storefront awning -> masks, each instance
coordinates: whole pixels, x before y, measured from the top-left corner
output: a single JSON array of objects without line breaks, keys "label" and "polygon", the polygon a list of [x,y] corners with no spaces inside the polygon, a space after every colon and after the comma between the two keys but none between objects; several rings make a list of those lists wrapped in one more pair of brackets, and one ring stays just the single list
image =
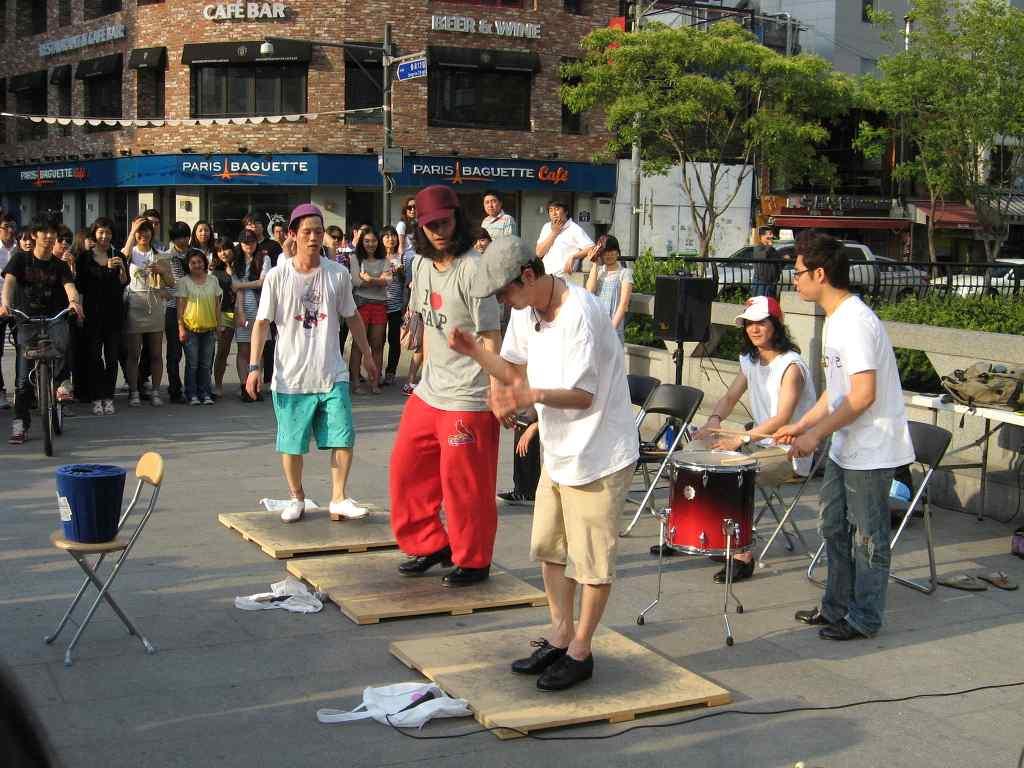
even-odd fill
[{"label": "storefront awning", "polygon": [[435,46],[431,46],[427,48],[430,65],[493,70],[535,72],[540,69],[540,59],[537,53],[529,52]]},{"label": "storefront awning", "polygon": [[13,76],[9,79],[8,90],[13,93],[45,89],[47,82],[47,73],[45,69],[39,71]]},{"label": "storefront awning", "polygon": [[123,54],[119,52],[114,54],[81,61],[78,65],[75,72],[75,79],[82,80],[113,75],[118,73],[122,70],[123,62]]},{"label": "storefront awning", "polygon": [[[979,224],[976,213],[971,206],[961,203],[940,202],[936,204],[934,211],[934,225],[935,229],[970,230],[979,229]],[[926,225],[931,214],[931,204],[927,201],[909,201],[909,206],[917,223]]]},{"label": "storefront awning", "polygon": [[263,41],[251,41],[219,43],[184,44],[181,63],[186,65],[205,64],[212,64],[295,62],[309,62],[312,54],[312,44],[274,39],[273,44],[273,53],[266,55],[259,53]]},{"label": "storefront awning", "polygon": [[132,50],[129,56],[128,63],[128,69],[134,69],[152,68],[155,69],[166,69],[167,65],[167,47],[151,47],[149,48],[137,48]]},{"label": "storefront awning", "polygon": [[797,215],[779,215],[768,218],[771,225],[778,227],[795,229],[810,228],[820,229],[869,230],[905,230],[911,227],[912,222],[907,219],[899,219],[884,217],[852,217]]},{"label": "storefront awning", "polygon": [[50,84],[61,86],[70,83],[72,66],[70,64],[66,64],[55,67],[51,72],[49,80]]}]

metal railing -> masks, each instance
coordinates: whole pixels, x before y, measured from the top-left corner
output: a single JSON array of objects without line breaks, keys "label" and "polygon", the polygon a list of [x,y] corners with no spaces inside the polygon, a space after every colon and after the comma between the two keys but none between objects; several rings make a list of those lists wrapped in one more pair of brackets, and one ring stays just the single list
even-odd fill
[{"label": "metal railing", "polygon": [[[860,259],[849,261],[851,290],[874,304],[893,303],[910,298],[945,297],[949,296],[970,297],[1020,296],[1024,290],[1024,264],[963,262],[953,263],[905,262]],[[685,257],[685,272],[712,278],[716,284],[716,293],[719,297],[744,298],[756,292],[763,293],[767,290],[777,296],[779,292],[793,290],[794,262],[786,260],[749,260]]]}]

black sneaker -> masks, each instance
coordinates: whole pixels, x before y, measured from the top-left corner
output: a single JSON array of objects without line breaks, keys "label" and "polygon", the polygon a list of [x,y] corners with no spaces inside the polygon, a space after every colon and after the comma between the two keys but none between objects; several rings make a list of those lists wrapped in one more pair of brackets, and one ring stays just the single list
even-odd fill
[{"label": "black sneaker", "polygon": [[415,556],[405,561],[398,566],[398,570],[401,575],[408,576],[421,576],[437,564],[443,567],[452,567],[452,562],[451,557],[452,555],[450,547],[446,547],[430,555],[419,556]]},{"label": "black sneaker", "polygon": [[558,691],[565,690],[591,678],[593,674],[594,663],[592,654],[582,661],[574,659],[567,653],[545,670],[537,680],[537,688],[546,691]]},{"label": "black sneaker", "polygon": [[[755,569],[753,561],[747,562],[735,560],[733,565],[732,582],[734,583],[752,578],[754,574]],[[726,581],[726,568],[724,567],[714,575],[713,581],[718,584],[724,584]]]},{"label": "black sneaker", "polygon": [[442,586],[447,587],[463,587],[470,586],[485,581],[489,578],[490,565],[480,568],[471,568],[457,567],[441,579]]},{"label": "black sneaker", "polygon": [[526,506],[534,503],[534,498],[520,492],[513,490],[507,490],[497,494],[497,499],[509,505],[516,506]]}]

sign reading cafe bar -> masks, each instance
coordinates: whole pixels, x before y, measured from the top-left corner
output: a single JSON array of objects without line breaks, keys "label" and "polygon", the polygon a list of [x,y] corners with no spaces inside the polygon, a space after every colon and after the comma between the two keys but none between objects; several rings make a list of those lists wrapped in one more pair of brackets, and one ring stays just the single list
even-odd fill
[{"label": "sign reading cafe bar", "polygon": [[280,2],[229,2],[231,3],[209,4],[204,6],[202,12],[204,18],[208,20],[220,21],[235,20],[252,20],[285,19],[287,9],[285,4]]}]

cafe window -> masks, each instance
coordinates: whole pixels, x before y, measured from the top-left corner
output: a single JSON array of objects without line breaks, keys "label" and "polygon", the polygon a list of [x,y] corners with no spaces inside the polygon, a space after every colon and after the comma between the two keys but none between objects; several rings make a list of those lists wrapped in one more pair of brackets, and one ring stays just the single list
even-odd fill
[{"label": "cafe window", "polygon": [[[14,109],[18,114],[29,115],[47,115],[47,74],[44,70],[10,78],[8,88],[14,95]],[[38,123],[24,119],[16,120],[16,141],[28,141],[47,138],[47,127],[45,123]]]},{"label": "cafe window", "polygon": [[45,33],[47,29],[47,3],[36,0],[16,0],[15,33],[17,37],[25,37]]},{"label": "cafe window", "polygon": [[299,114],[306,112],[308,64],[261,64],[191,66],[190,108],[192,117],[207,118],[264,115]]},{"label": "cafe window", "polygon": [[[121,53],[81,61],[75,71],[75,78],[83,81],[84,91],[84,117],[122,118],[122,100],[123,80],[122,76],[123,60]],[[118,126],[87,126],[88,131],[111,130]]]},{"label": "cafe window", "polygon": [[[52,69],[49,83],[57,89],[57,115],[66,117],[72,115],[72,92],[71,73],[72,67],[69,63]],[[64,137],[71,136],[71,125],[59,127],[59,134]]]},{"label": "cafe window", "polygon": [[[382,43],[361,42],[353,43],[353,47],[345,49],[345,106],[346,110],[372,108],[377,108],[377,112],[371,112],[345,116],[346,122],[383,122],[383,115],[380,109],[383,103],[383,70],[381,49],[373,50],[372,45],[382,46]],[[366,48],[354,46],[367,46]]]},{"label": "cafe window", "polygon": [[58,0],[58,26],[69,26],[72,22],[72,13],[71,0]]},{"label": "cafe window", "polygon": [[[582,113],[574,112],[563,102],[561,106],[561,130],[562,134],[578,135],[583,133],[583,117]],[[563,85],[577,85],[580,81],[578,77],[567,77],[563,76],[562,81]],[[562,65],[572,63],[577,60],[571,59],[562,59]]]},{"label": "cafe window", "polygon": [[489,50],[431,47],[428,51],[428,126],[483,128],[530,131],[530,105],[533,74],[539,66],[539,58],[533,53]]},{"label": "cafe window", "polygon": [[165,118],[165,72],[167,65],[167,47],[136,48],[130,52],[128,63],[128,68],[137,70],[137,118],[161,119]]},{"label": "cafe window", "polygon": [[85,0],[84,5],[84,19],[88,20],[122,11],[122,0]]},{"label": "cafe window", "polygon": [[563,7],[565,12],[576,15],[584,15],[585,12],[584,7],[584,0],[563,0]]}]

